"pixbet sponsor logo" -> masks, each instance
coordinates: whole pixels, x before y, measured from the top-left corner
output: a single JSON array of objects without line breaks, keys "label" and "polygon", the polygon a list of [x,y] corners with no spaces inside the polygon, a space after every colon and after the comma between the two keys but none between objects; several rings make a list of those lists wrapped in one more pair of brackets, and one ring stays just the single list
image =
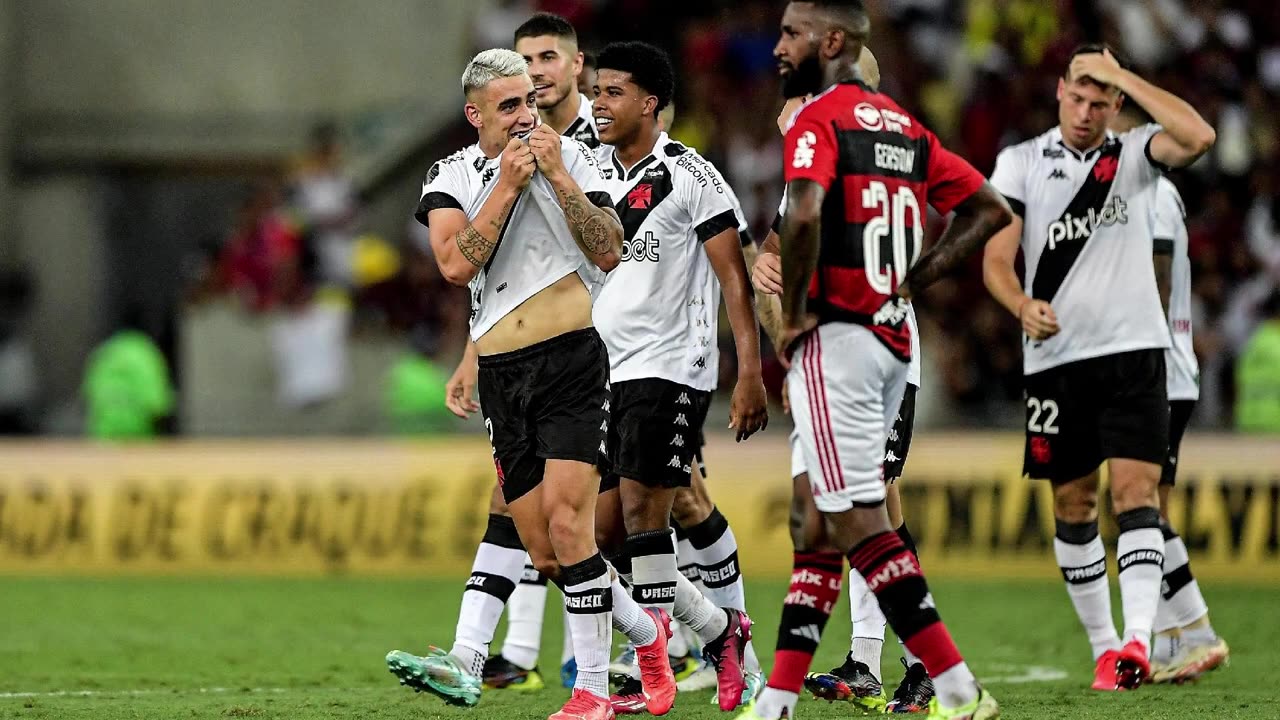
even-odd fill
[{"label": "pixbet sponsor logo", "polygon": [[1049,249],[1053,250],[1059,242],[1077,240],[1086,240],[1099,228],[1119,224],[1128,224],[1127,204],[1122,198],[1114,197],[1100,209],[1090,208],[1087,215],[1078,216],[1066,214],[1060,219],[1049,224],[1047,230]]}]

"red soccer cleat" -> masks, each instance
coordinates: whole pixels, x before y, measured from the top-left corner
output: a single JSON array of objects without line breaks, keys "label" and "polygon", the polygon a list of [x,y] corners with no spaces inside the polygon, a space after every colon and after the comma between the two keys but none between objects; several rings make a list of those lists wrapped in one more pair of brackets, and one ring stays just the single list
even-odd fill
[{"label": "red soccer cleat", "polygon": [[739,706],[745,686],[743,664],[746,645],[751,638],[751,620],[745,613],[734,609],[724,609],[728,617],[728,623],[723,634],[704,647],[703,657],[715,667],[717,676],[719,708],[723,711],[732,711]]},{"label": "red soccer cleat", "polygon": [[1116,665],[1117,687],[1121,689],[1136,689],[1144,683],[1150,676],[1149,647],[1139,640],[1135,639],[1128,642],[1119,652]]},{"label": "red soccer cleat", "polygon": [[636,655],[641,677],[642,690],[646,706],[650,714],[657,716],[666,714],[672,708],[677,690],[676,682],[668,656],[668,640],[672,635],[670,624],[670,618],[665,611],[655,608],[645,608],[645,612],[653,618],[658,629],[657,638],[653,643],[643,646],[636,645]]},{"label": "red soccer cleat", "polygon": [[1120,651],[1114,650],[1108,650],[1098,658],[1095,668],[1095,679],[1090,688],[1101,691],[1115,691],[1119,689],[1117,681],[1117,662]]},{"label": "red soccer cleat", "polygon": [[609,701],[586,690],[574,689],[570,699],[559,711],[549,716],[547,720],[615,720],[616,716]]},{"label": "red soccer cleat", "polygon": [[647,712],[647,704],[640,679],[628,677],[615,693],[611,694],[610,701],[615,713],[619,715],[632,714],[641,714]]}]

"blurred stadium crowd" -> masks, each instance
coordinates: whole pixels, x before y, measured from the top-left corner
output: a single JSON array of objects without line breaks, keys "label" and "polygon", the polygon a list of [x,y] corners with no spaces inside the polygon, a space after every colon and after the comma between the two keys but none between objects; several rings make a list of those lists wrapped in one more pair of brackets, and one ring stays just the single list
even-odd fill
[{"label": "blurred stadium crowd", "polygon": [[[1218,145],[1201,162],[1173,177],[1186,202],[1193,274],[1195,347],[1202,368],[1202,394],[1194,425],[1208,428],[1233,426],[1238,360],[1261,327],[1280,327],[1280,284],[1280,6],[1268,0],[867,0],[874,28],[870,45],[883,66],[883,88],[986,174],[1002,148],[1045,131],[1056,123],[1055,82],[1072,47],[1087,39],[1104,39],[1121,49],[1137,70],[1196,106],[1218,129]],[[231,297],[237,311],[250,316],[283,309],[336,308],[336,341],[292,344],[302,363],[357,342],[370,331],[402,337],[421,364],[406,387],[443,382],[460,353],[466,332],[467,295],[445,283],[436,271],[424,229],[408,222],[402,238],[380,238],[363,232],[359,194],[344,168],[339,127],[322,123],[284,180],[261,183],[228,216],[232,221],[215,244],[187,267],[189,307]],[[761,0],[500,0],[473,20],[474,48],[509,46],[514,28],[536,10],[555,12],[574,22],[586,52],[615,39],[644,39],[666,47],[680,69],[673,136],[698,149],[720,167],[738,193],[758,241],[773,221],[781,191],[780,140],[775,123],[780,102],[771,52],[777,36],[778,3]],[[1021,416],[1021,361],[1017,323],[987,295],[978,257],[965,274],[939,284],[920,300],[930,424],[955,427],[1018,426]],[[22,363],[6,327],[0,338],[0,368],[8,379],[0,396],[0,432],[34,427],[21,413]],[[5,304],[20,308],[26,288],[19,279],[0,283]],[[734,374],[732,344],[722,323],[725,377]],[[769,359],[765,374],[776,391],[782,370]]]}]

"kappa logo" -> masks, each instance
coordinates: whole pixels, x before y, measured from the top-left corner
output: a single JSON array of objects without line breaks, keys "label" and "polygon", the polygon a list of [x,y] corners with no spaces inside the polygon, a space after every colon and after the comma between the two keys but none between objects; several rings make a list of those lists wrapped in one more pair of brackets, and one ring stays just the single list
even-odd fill
[{"label": "kappa logo", "polygon": [[668,462],[667,467],[680,468],[682,464],[679,457],[677,455],[673,455],[670,461]]},{"label": "kappa logo", "polygon": [[685,414],[683,413],[678,413],[673,423],[675,425],[685,427],[689,427],[689,424]]},{"label": "kappa logo", "polygon": [[486,185],[493,177],[496,171],[496,168],[487,168],[482,176],[482,185]]},{"label": "kappa logo", "polygon": [[607,448],[606,443],[602,441],[598,449],[599,454],[603,455],[607,455]]},{"label": "kappa logo", "polygon": [[1049,180],[1066,180],[1067,177],[1064,171],[1060,168],[1054,168],[1048,177]]},{"label": "kappa logo", "polygon": [[627,195],[628,208],[633,209],[650,209],[652,202],[653,185],[645,182],[634,187]]},{"label": "kappa logo", "polygon": [[607,432],[608,426],[607,419],[606,421],[602,421],[602,423],[600,427],[600,431],[603,432]]},{"label": "kappa logo", "polygon": [[684,448],[685,442],[681,435],[677,434],[673,438],[669,445],[671,446]]},{"label": "kappa logo", "polygon": [[885,460],[886,463],[892,463],[896,462],[900,459],[892,450],[886,451]]},{"label": "kappa logo", "polygon": [[687,406],[692,404],[690,398],[686,392],[682,392],[676,401],[678,405],[683,405]]},{"label": "kappa logo", "polygon": [[706,368],[706,360],[705,356],[699,356],[693,363],[693,367],[704,369]]},{"label": "kappa logo", "polygon": [[792,162],[793,168],[799,169],[812,168],[815,152],[813,146],[818,140],[812,131],[804,131],[798,139]]}]

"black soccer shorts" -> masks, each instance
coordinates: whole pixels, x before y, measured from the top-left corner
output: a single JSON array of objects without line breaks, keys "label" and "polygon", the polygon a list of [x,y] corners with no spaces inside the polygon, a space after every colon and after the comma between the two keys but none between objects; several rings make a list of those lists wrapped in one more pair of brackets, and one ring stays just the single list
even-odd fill
[{"label": "black soccer shorts", "polygon": [[1167,458],[1170,422],[1163,349],[1129,351],[1069,363],[1025,377],[1026,435],[1023,473],[1034,479],[1046,479],[1056,483],[1078,479],[1097,469],[1104,460],[1115,458],[1133,459],[1163,465]]},{"label": "black soccer shorts", "polygon": [[1178,458],[1181,442],[1193,411],[1196,404],[1196,400],[1171,400],[1169,404],[1170,410],[1170,417],[1168,451],[1162,470],[1160,485],[1174,486],[1176,478]]},{"label": "black soccer shorts", "polygon": [[618,487],[622,477],[635,480],[649,488],[671,488],[690,487],[692,464],[700,451],[702,427],[710,407],[711,393],[662,379],[650,378],[612,383],[607,463],[601,486],[602,492]]},{"label": "black soccer shorts", "polygon": [[902,476],[912,440],[917,386],[907,383],[904,394],[894,423],[887,438],[883,472],[886,483],[891,484]]},{"label": "black soccer shorts", "polygon": [[608,428],[608,382],[609,366],[606,347],[593,327],[567,333],[516,351],[479,357],[478,383],[481,406],[493,449],[498,478],[506,503],[513,502],[536,487],[542,480],[546,460],[573,460],[600,466]]}]

